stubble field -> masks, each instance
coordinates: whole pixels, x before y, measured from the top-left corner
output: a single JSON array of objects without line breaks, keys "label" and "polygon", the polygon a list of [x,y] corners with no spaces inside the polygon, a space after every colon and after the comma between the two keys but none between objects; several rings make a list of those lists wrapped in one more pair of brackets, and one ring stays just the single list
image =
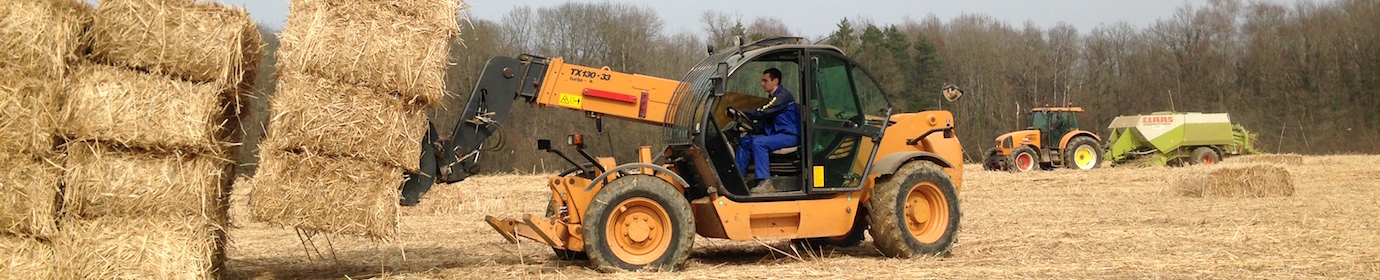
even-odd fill
[{"label": "stubble field", "polygon": [[[508,244],[480,220],[485,216],[513,217],[544,212],[547,194],[544,175],[497,175],[471,178],[459,184],[436,186],[420,206],[404,208],[399,238],[388,244],[348,237],[320,235],[304,238],[293,230],[238,220],[228,249],[227,276],[233,279],[286,279],[385,278],[389,279],[612,278],[678,279],[927,278],[1258,278],[1281,279],[1309,278],[1380,279],[1380,156],[1306,156],[1302,165],[1289,167],[1296,190],[1292,196],[1263,198],[1197,198],[1181,196],[1169,186],[1175,172],[1186,172],[1183,168],[1155,167],[1106,167],[1089,171],[1059,170],[1023,174],[983,171],[978,165],[967,165],[961,199],[963,215],[959,239],[950,256],[904,260],[884,258],[867,241],[859,247],[812,252],[793,248],[785,241],[743,242],[697,238],[685,268],[677,272],[601,274],[586,267],[587,262],[556,260],[550,249],[536,243]],[[243,190],[237,190],[231,209],[232,217],[244,212]],[[792,254],[774,253],[770,246]]]}]

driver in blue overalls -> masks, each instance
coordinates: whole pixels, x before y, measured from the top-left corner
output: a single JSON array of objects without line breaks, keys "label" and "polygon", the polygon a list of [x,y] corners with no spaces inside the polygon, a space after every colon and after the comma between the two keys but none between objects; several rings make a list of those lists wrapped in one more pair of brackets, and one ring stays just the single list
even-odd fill
[{"label": "driver in blue overalls", "polygon": [[[782,74],[780,70],[773,68],[764,71],[761,80],[762,89],[769,93],[770,100],[758,109],[742,111],[741,113],[760,125],[754,127],[753,134],[741,138],[738,145],[735,158],[740,174],[746,174],[746,167],[750,161],[754,166],[754,179],[747,183],[753,193],[761,193],[772,192],[776,189],[764,183],[770,178],[769,153],[775,150],[799,145],[800,117],[795,99],[792,93],[780,85]],[[735,108],[729,108],[729,114],[739,114]]]}]

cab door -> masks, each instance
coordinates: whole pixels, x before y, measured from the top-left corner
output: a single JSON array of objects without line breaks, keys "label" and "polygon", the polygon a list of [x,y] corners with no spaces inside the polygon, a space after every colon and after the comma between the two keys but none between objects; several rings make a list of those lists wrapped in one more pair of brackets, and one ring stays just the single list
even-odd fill
[{"label": "cab door", "polygon": [[861,189],[870,158],[874,152],[872,139],[879,136],[889,107],[879,87],[871,77],[851,61],[835,51],[815,51],[808,54],[807,92],[804,111],[806,127],[804,140],[807,156],[802,162],[807,193],[821,193],[855,191]]}]

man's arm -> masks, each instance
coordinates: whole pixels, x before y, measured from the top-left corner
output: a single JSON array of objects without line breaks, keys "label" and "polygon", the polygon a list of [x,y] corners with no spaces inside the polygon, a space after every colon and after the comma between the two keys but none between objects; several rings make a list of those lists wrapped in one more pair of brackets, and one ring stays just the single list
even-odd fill
[{"label": "man's arm", "polygon": [[743,112],[749,117],[755,119],[760,119],[765,116],[774,116],[785,110],[789,105],[795,102],[793,95],[786,91],[782,90],[780,94],[775,95],[764,105],[758,109],[745,111]]}]

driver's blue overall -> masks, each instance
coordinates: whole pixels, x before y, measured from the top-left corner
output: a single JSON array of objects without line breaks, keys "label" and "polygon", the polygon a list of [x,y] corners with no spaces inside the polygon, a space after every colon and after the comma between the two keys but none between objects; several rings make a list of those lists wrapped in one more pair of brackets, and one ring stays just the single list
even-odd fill
[{"label": "driver's blue overall", "polygon": [[754,166],[755,179],[764,180],[770,177],[769,153],[774,150],[799,145],[800,118],[793,94],[783,87],[778,86],[776,90],[770,94],[770,101],[761,108],[743,111],[743,113],[763,126],[760,130],[764,134],[755,134],[742,137],[736,151],[736,162],[740,174],[746,174],[746,167],[751,160]]}]

